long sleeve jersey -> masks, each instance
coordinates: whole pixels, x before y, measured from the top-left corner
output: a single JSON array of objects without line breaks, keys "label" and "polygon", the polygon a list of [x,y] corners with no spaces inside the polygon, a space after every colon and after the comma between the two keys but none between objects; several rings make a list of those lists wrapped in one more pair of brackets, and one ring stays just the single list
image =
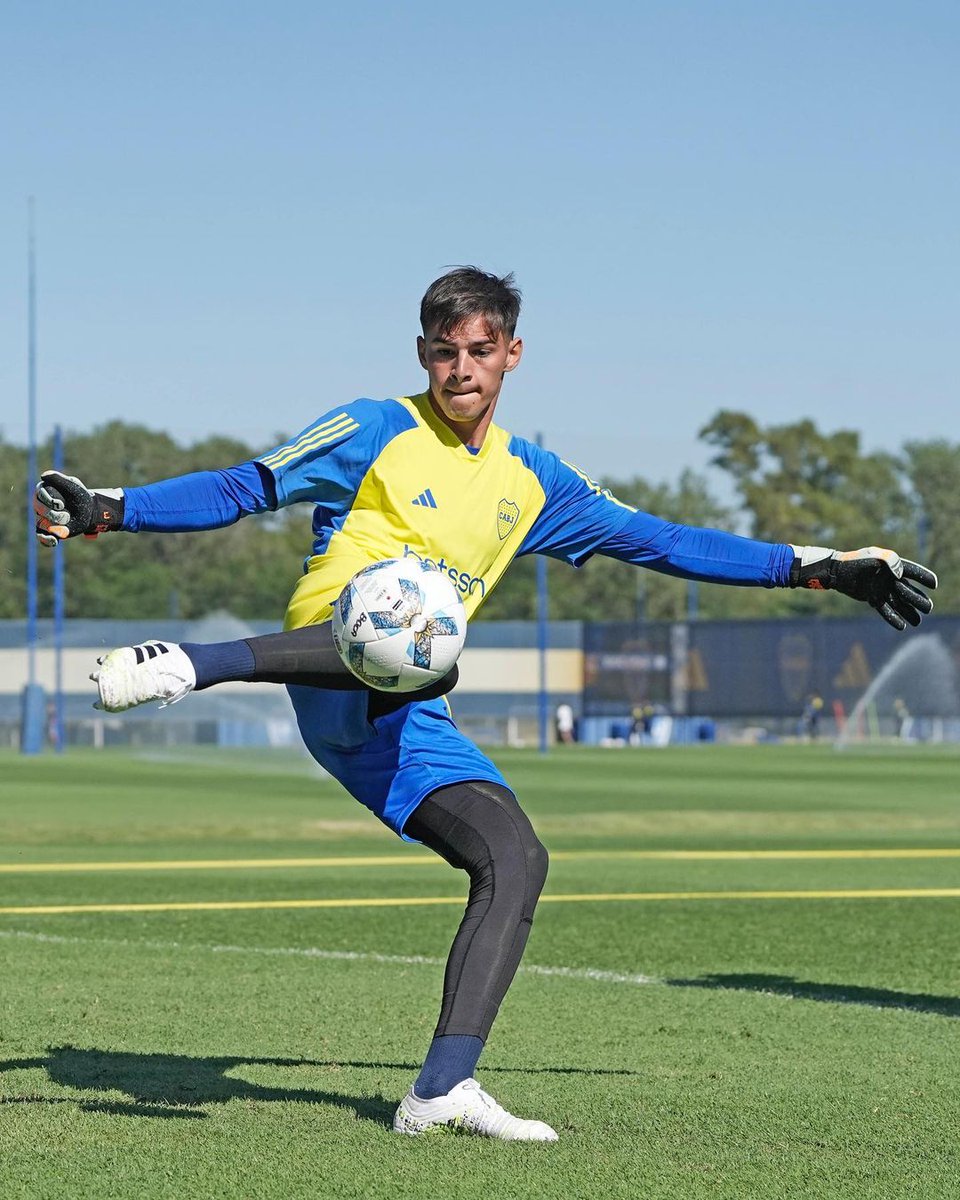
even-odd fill
[{"label": "long sleeve jersey", "polygon": [[719,531],[671,523],[627,505],[561,458],[492,424],[478,452],[464,446],[435,413],[427,394],[380,401],[361,399],[327,413],[293,439],[254,460],[222,470],[201,472],[125,491],[124,530],[183,531],[224,527],[247,515],[302,502],[314,503],[313,548],[288,608],[285,625],[290,628],[325,620],[340,590],[358,569],[380,559],[414,557],[429,563],[452,578],[471,617],[515,557],[538,552],[579,566],[596,553],[685,578],[749,586],[786,586],[794,555],[790,545],[765,543]]}]

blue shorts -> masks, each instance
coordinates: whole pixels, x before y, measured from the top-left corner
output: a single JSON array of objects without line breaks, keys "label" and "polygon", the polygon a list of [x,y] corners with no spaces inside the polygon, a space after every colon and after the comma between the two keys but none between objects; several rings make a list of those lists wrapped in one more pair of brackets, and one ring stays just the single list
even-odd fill
[{"label": "blue shorts", "polygon": [[371,722],[367,719],[367,692],[355,691],[332,691],[293,685],[288,687],[302,737],[311,755],[355,797],[402,838],[404,823],[423,798],[439,788],[466,780],[477,779],[509,786],[494,764],[456,727],[445,699],[414,701]]}]

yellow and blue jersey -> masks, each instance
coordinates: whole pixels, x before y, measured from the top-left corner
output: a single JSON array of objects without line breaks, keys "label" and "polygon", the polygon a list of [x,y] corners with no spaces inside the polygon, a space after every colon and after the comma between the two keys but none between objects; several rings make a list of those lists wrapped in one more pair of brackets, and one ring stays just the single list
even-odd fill
[{"label": "yellow and blue jersey", "polygon": [[630,507],[558,456],[491,424],[479,452],[465,446],[434,412],[427,394],[380,401],[361,399],[325,414],[296,437],[252,461],[222,470],[205,471],[125,491],[124,530],[184,531],[222,527],[244,516],[300,502],[314,503],[314,546],[287,613],[289,627],[325,620],[340,589],[357,569],[382,558],[415,556],[433,563],[453,579],[472,617],[517,555],[544,553],[578,566],[595,552],[685,578],[752,586],[786,586],[794,554],[788,545],[764,543],[720,531],[672,523]]},{"label": "yellow and blue jersey", "polygon": [[[448,575],[462,596],[469,619],[475,614],[516,556],[540,552],[578,566],[596,552],[683,577],[755,586],[786,585],[793,554],[789,546],[765,544],[722,532],[674,524],[633,509],[554,454],[491,424],[478,451],[464,445],[436,414],[427,394],[379,401],[360,399],[327,413],[294,438],[250,462],[219,471],[201,472],[125,491],[124,530],[203,530],[227,525],[244,516],[301,502],[313,503],[313,548],[286,610],[285,629],[326,621],[343,586],[361,567],[386,558],[416,557]],[[367,719],[366,693],[289,688],[303,737],[314,756],[354,794],[397,832],[421,799],[440,786],[468,779],[504,780],[492,763],[455,729],[444,701],[415,701],[371,722]]]},{"label": "yellow and blue jersey", "polygon": [[452,579],[471,618],[517,555],[540,549],[578,562],[622,527],[635,512],[552,455],[492,424],[479,451],[473,452],[438,418],[426,394],[379,402],[361,399],[322,418],[298,437],[257,460],[272,473],[278,505],[314,500],[314,548],[286,614],[287,628],[325,621],[340,590],[355,572],[372,562],[388,558],[414,557],[434,566]]}]

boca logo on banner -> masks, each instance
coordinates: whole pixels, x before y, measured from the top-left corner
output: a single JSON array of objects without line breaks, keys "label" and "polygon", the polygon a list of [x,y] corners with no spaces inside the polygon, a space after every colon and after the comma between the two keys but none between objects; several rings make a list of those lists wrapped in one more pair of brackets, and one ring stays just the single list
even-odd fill
[{"label": "boca logo on banner", "polygon": [[516,503],[505,499],[500,499],[497,517],[497,527],[500,540],[504,540],[518,523],[520,516],[520,509]]}]

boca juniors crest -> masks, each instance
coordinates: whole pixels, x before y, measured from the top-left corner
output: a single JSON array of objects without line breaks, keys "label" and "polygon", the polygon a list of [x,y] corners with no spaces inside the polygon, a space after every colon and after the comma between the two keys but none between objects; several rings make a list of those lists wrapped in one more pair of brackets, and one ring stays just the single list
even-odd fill
[{"label": "boca juniors crest", "polygon": [[520,509],[516,503],[502,498],[499,503],[497,518],[497,527],[500,540],[504,540],[512,531],[519,521],[520,515]]}]

